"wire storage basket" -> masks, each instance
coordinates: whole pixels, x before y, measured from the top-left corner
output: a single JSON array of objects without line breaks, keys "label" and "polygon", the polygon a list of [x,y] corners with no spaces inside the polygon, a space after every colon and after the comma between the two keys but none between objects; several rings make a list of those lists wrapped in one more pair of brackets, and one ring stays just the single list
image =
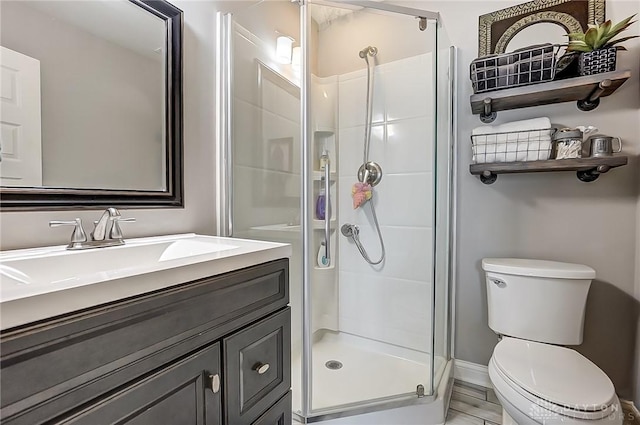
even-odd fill
[{"label": "wire storage basket", "polygon": [[473,61],[470,66],[470,77],[472,82],[474,93],[479,93],[551,81],[555,78],[557,53],[561,46],[550,44],[544,44],[518,50],[514,52],[478,58]]},{"label": "wire storage basket", "polygon": [[547,128],[543,129],[537,129],[494,133],[476,134],[472,134],[471,138],[472,146],[472,161],[477,164],[485,163],[508,162],[523,162],[545,160],[549,160],[552,149],[552,137],[556,130],[555,128]]}]

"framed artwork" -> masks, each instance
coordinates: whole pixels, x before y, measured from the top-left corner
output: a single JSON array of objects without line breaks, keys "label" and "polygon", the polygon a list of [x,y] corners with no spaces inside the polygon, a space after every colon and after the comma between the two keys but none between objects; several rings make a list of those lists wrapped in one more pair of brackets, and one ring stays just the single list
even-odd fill
[{"label": "framed artwork", "polygon": [[568,33],[586,31],[588,28],[588,24],[605,22],[605,0],[534,0],[526,3],[492,12],[479,17],[479,35],[478,56],[504,53],[510,40],[522,30],[532,25],[542,23],[550,23],[559,25]]}]

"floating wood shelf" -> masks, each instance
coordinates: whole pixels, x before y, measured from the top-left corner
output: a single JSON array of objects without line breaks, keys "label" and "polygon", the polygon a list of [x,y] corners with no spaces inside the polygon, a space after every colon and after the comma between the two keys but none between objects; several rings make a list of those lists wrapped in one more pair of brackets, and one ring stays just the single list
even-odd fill
[{"label": "floating wood shelf", "polygon": [[480,114],[481,121],[487,123],[495,121],[497,111],[514,109],[573,101],[577,101],[579,109],[586,111],[595,109],[599,104],[601,97],[609,96],[619,88],[631,75],[631,70],[616,71],[537,84],[476,94],[472,95],[470,99],[473,114]]},{"label": "floating wood shelf", "polygon": [[496,181],[498,174],[541,172],[568,171],[576,171],[579,179],[585,182],[591,182],[597,179],[601,173],[605,173],[612,168],[623,166],[627,164],[628,160],[627,156],[619,155],[606,157],[594,158],[596,157],[584,158],[536,161],[471,164],[470,169],[471,174],[480,176],[481,181],[486,184],[490,184]]}]

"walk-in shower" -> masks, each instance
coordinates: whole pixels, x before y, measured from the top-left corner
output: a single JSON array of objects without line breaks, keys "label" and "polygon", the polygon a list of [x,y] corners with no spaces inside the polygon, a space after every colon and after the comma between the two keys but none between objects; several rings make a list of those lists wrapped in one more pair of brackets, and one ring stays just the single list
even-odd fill
[{"label": "walk-in shower", "polygon": [[[407,412],[424,418],[423,424],[443,422],[450,371],[450,318],[452,137],[452,54],[437,13],[376,2],[295,3],[285,0],[235,4],[236,10],[218,16],[218,55],[218,208],[219,234],[292,243],[294,253],[290,261],[290,294],[292,313],[292,383],[294,416],[302,422],[328,421],[339,425],[347,415],[387,415],[389,424]],[[291,52],[276,52],[278,36],[293,39]]]}]

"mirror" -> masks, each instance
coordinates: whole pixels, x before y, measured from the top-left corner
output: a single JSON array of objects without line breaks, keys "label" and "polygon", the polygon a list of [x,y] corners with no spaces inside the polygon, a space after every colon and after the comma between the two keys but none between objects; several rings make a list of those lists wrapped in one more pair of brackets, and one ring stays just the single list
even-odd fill
[{"label": "mirror", "polygon": [[512,52],[519,49],[531,46],[531,40],[544,40],[544,42],[559,45],[566,44],[567,42],[566,29],[557,24],[546,22],[542,22],[537,24],[528,26],[515,34],[509,41],[505,48],[505,52]]},{"label": "mirror", "polygon": [[589,23],[604,23],[605,11],[605,0],[535,0],[479,16],[478,43],[478,57],[512,51],[522,46],[522,41],[512,42],[517,38],[523,40],[525,36],[530,40],[526,45],[549,43],[565,44],[567,40],[566,33],[586,31]]},{"label": "mirror", "polygon": [[158,0],[62,1],[39,1],[23,0],[2,2],[0,45],[1,102],[0,175],[0,202],[3,209],[52,209],[84,206],[89,207],[182,206],[182,65],[181,50],[182,12],[167,2]]}]

